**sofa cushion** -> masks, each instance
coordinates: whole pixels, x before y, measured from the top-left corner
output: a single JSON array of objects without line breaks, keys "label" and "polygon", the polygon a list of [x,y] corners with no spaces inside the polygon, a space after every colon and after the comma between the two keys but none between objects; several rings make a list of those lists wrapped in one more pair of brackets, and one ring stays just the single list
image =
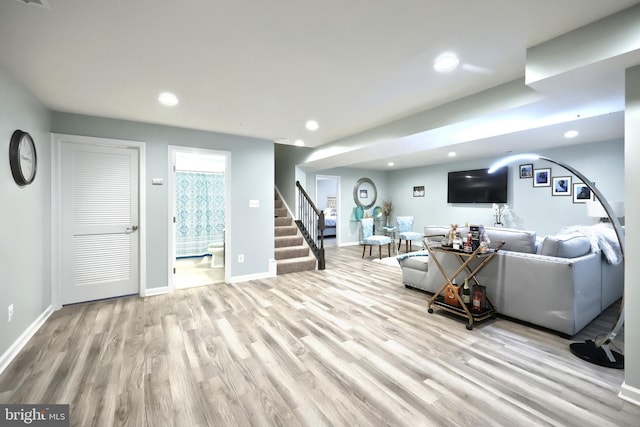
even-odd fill
[{"label": "sofa cushion", "polygon": [[542,245],[541,254],[544,255],[565,258],[574,258],[588,254],[591,250],[591,244],[589,239],[587,236],[576,234],[570,234],[566,235],[558,235],[546,236]]},{"label": "sofa cushion", "polygon": [[[448,235],[451,226],[425,226],[424,229],[424,236],[429,240],[441,240],[441,238]],[[438,236],[441,236],[439,239]]]},{"label": "sofa cushion", "polygon": [[504,241],[506,244],[501,248],[504,250],[527,253],[536,253],[536,232],[534,231],[521,230],[505,228],[491,227],[485,227],[485,232],[488,236],[491,242],[490,247],[496,247],[498,243]]},{"label": "sofa cushion", "polygon": [[400,263],[402,268],[410,268],[416,270],[427,272],[428,270],[428,262],[429,256],[411,256],[401,260]]}]

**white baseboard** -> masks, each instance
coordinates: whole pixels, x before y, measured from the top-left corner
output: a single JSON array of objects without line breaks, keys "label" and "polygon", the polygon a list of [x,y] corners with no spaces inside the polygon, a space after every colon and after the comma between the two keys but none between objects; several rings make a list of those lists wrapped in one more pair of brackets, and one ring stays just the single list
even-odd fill
[{"label": "white baseboard", "polygon": [[276,274],[270,272],[266,272],[264,273],[260,273],[248,275],[238,276],[234,276],[230,278],[230,283],[237,283],[249,281],[269,278],[276,277]]},{"label": "white baseboard", "polygon": [[24,347],[32,337],[41,327],[54,311],[52,305],[51,305],[39,316],[35,320],[18,338],[0,358],[0,375],[4,371],[16,356]]},{"label": "white baseboard", "polygon": [[640,406],[640,389],[628,385],[624,381],[618,396],[622,399],[638,406]]},{"label": "white baseboard", "polygon": [[356,246],[361,244],[361,243],[357,241],[355,242],[342,242],[338,244],[339,247],[348,246]]},{"label": "white baseboard", "polygon": [[165,287],[161,287],[146,289],[143,296],[144,297],[154,296],[161,295],[169,293],[169,287],[167,286],[163,286]]}]

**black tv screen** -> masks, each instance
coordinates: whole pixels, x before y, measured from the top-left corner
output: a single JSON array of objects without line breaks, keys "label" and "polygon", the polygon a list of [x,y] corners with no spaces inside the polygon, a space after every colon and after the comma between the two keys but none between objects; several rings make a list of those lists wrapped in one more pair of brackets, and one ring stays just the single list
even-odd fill
[{"label": "black tv screen", "polygon": [[489,175],[488,169],[483,169],[449,172],[448,175],[448,184],[447,203],[507,203],[507,195],[508,169],[506,166]]}]

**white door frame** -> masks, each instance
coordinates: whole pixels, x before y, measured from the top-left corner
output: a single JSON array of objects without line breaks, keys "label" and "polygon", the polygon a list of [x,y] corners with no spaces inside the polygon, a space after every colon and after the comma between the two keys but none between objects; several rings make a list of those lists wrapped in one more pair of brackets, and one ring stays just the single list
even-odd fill
[{"label": "white door frame", "polygon": [[342,216],[341,209],[341,177],[332,175],[316,175],[315,184],[315,192],[316,204],[318,204],[318,181],[321,179],[331,179],[336,181],[336,201],[337,205],[336,208],[338,213],[337,217],[336,226],[336,246],[340,246],[340,225]]},{"label": "white door frame", "polygon": [[62,246],[62,214],[61,210],[62,202],[62,142],[69,142],[79,144],[88,144],[131,148],[138,150],[139,168],[138,185],[139,213],[139,296],[146,297],[146,189],[145,146],[144,142],[61,134],[51,133],[51,208],[51,255],[52,277],[51,289],[52,305],[55,311],[62,307],[62,280],[61,276],[62,270],[61,266],[62,258],[61,254]]},{"label": "white door frame", "polygon": [[221,156],[225,156],[225,211],[224,258],[225,282],[230,284],[231,274],[231,265],[230,261],[231,247],[231,241],[228,236],[231,229],[231,205],[230,201],[231,177],[231,153],[227,151],[198,148],[193,147],[169,145],[168,148],[168,213],[168,263],[167,280],[169,292],[175,290],[174,275],[173,270],[175,266],[176,255],[175,240],[175,226],[173,219],[175,215],[175,177],[173,166],[175,165],[177,152],[196,154]]}]

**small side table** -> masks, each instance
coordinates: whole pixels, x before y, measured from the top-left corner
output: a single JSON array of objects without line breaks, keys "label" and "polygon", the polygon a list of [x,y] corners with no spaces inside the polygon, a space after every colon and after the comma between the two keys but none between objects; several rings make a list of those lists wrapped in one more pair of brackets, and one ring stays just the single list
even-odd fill
[{"label": "small side table", "polygon": [[384,226],[383,228],[385,235],[389,236],[393,239],[394,254],[398,254],[398,251],[395,244],[396,238],[397,226]]}]

